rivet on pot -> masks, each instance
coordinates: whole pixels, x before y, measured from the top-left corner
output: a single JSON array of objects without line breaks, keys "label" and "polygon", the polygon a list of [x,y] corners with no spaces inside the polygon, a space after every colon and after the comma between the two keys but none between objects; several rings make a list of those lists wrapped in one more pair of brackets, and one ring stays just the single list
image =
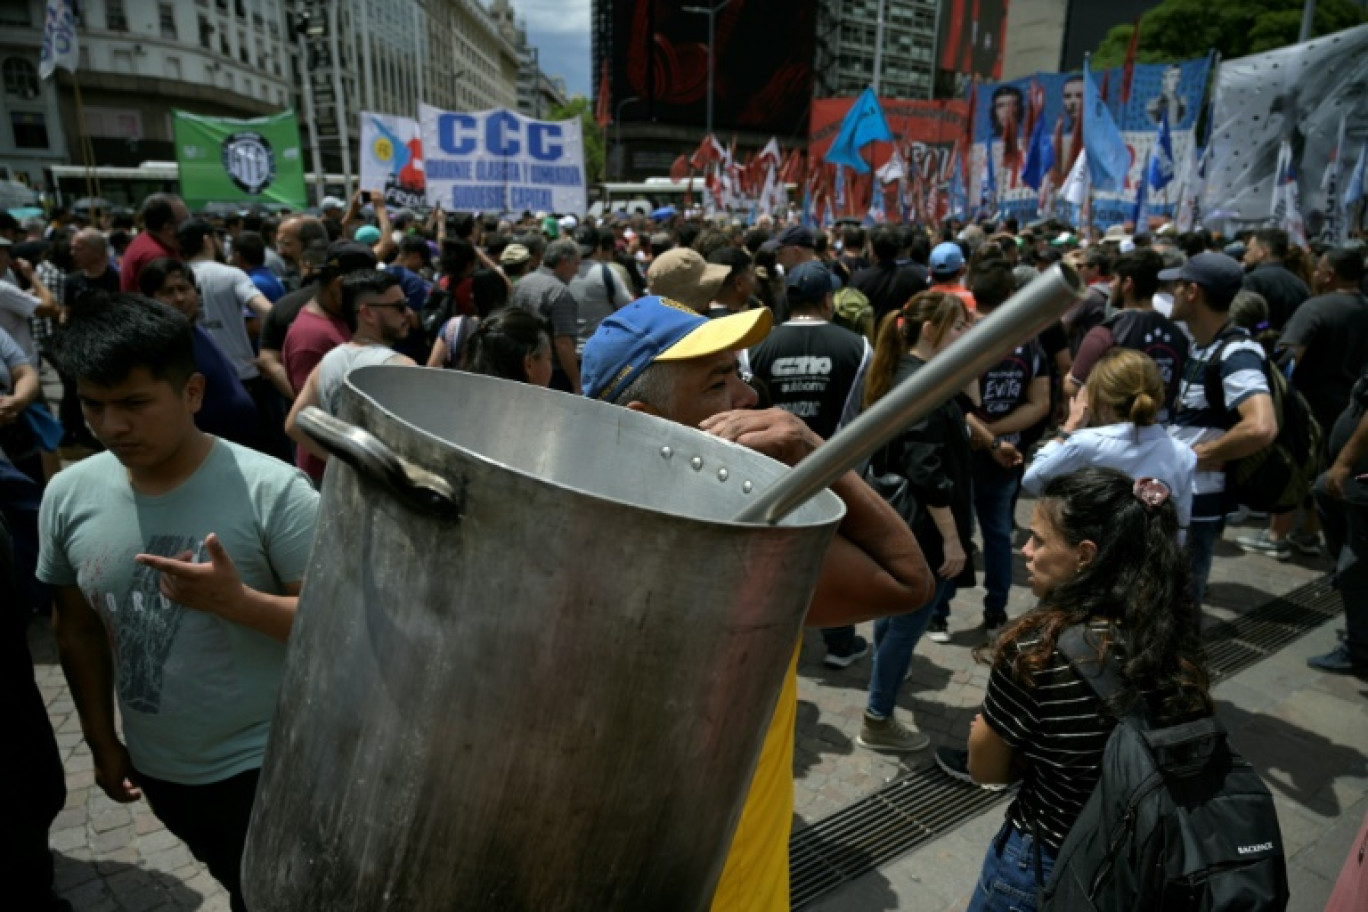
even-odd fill
[{"label": "rivet on pot", "polygon": [[748,494],[753,490],[753,483],[748,480],[742,483],[742,489],[743,493]]},{"label": "rivet on pot", "polygon": [[719,481],[726,482],[729,476],[729,471],[725,468],[720,468],[717,474]]},{"label": "rivet on pot", "polygon": [[668,446],[663,446],[660,451],[661,455],[664,459],[668,459],[672,458],[673,452],[672,448]]},{"label": "rivet on pot", "polygon": [[693,469],[697,471],[702,469],[703,465],[703,459],[699,456],[695,456],[690,460],[690,464]]}]

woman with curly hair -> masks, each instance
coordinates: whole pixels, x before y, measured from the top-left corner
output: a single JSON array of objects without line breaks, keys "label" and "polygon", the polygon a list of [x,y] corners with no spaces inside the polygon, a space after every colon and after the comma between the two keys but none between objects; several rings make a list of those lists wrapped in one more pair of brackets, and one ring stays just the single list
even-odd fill
[{"label": "woman with curly hair", "polygon": [[[1089,468],[1049,480],[1037,502],[1023,554],[1037,606],[1006,629],[993,649],[992,670],[982,711],[971,724],[967,772],[980,784],[1003,784],[1020,779],[1021,787],[987,853],[969,910],[1034,909],[1039,876],[1048,879],[1056,855],[1098,780],[1104,748],[1119,715],[1138,700],[1153,723],[1167,726],[1211,714],[1212,707],[1188,583],[1188,562],[1177,542],[1177,514],[1166,485],[1150,478],[1135,480],[1115,469]],[[1056,646],[1063,631],[1084,624],[1105,655],[1114,655],[1126,688],[1114,705],[1104,705]]]}]

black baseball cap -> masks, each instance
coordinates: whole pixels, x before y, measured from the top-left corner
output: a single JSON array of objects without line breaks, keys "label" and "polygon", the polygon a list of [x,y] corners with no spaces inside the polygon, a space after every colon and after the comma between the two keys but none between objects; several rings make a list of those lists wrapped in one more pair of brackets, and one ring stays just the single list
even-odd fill
[{"label": "black baseball cap", "polygon": [[792,225],[780,232],[776,239],[780,247],[787,246],[793,246],[811,248],[815,248],[815,236],[809,228],[799,225]]},{"label": "black baseball cap", "polygon": [[372,249],[367,245],[350,240],[338,240],[328,246],[323,268],[329,275],[335,277],[366,269],[376,269],[377,259]]},{"label": "black baseball cap", "polygon": [[1243,268],[1236,260],[1222,253],[1204,252],[1192,257],[1179,267],[1161,271],[1157,276],[1161,282],[1188,281],[1201,287],[1212,301],[1218,304],[1229,304],[1242,287],[1244,278]]},{"label": "black baseball cap", "polygon": [[800,264],[786,274],[786,291],[790,304],[819,303],[829,294],[834,292],[840,288],[840,279],[818,261],[809,261]]}]

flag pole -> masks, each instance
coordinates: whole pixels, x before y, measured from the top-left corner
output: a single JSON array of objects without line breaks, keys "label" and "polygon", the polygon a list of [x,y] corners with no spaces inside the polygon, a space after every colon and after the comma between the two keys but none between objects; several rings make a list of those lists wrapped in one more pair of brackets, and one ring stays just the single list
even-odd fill
[{"label": "flag pole", "polygon": [[93,200],[101,198],[99,180],[95,170],[93,147],[86,126],[83,103],[77,71],[71,71],[78,137],[85,168],[84,174],[87,193],[87,197]]}]

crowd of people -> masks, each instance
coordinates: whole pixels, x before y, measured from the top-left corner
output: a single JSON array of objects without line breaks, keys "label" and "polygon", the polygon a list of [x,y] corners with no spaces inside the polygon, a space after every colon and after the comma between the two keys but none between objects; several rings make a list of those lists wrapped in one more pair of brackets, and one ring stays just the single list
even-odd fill
[{"label": "crowd of people", "polygon": [[[7,538],[0,578],[15,643],[34,614],[50,615],[99,786],[117,802],[145,799],[243,908],[239,862],[289,634],[302,585],[327,457],[296,421],[309,405],[335,414],[346,374],[362,365],[394,364],[476,372],[633,408],[737,442],[793,465],[934,359],[953,357],[1015,292],[1061,261],[1084,277],[1088,294],[1041,334],[1027,339],[832,488],[848,507],[806,620],[821,629],[827,667],[848,668],[869,656],[868,698],[856,741],[870,751],[921,752],[931,741],[897,705],[920,638],[943,642],[982,572],[981,641],[993,675],[965,748],[941,747],[935,757],[946,773],[993,789],[1021,782],[971,908],[992,908],[1005,883],[1015,897],[1044,875],[1095,781],[1113,715],[1075,679],[1055,641],[1068,625],[1087,625],[1123,663],[1130,696],[1142,694],[1160,719],[1211,713],[1198,635],[1213,552],[1233,514],[1251,515],[1226,494],[1227,469],[1276,443],[1287,398],[1300,395],[1318,427],[1317,484],[1238,546],[1281,561],[1298,551],[1330,555],[1347,610],[1344,642],[1309,663],[1322,672],[1368,677],[1368,443],[1368,304],[1363,243],[1301,248],[1268,227],[1223,239],[1206,231],[1134,233],[1119,225],[1085,240],[1059,224],[837,225],[825,230],[764,216],[753,226],[722,218],[389,212],[376,191],[290,215],[193,215],[175,195],[155,194],[142,204],[136,233],[63,213],[22,225],[0,212],[0,509]],[[714,909],[787,910],[797,659],[795,652],[714,901]],[[45,830],[62,803],[60,761],[26,662],[13,662],[15,714],[31,723],[15,760],[31,783],[6,829],[25,868],[30,909],[64,908],[52,892]],[[1024,554],[1035,610],[1009,617],[1018,497],[1036,498]],[[46,400],[43,374],[61,381],[61,400]],[[872,644],[855,628],[873,620]]]}]

